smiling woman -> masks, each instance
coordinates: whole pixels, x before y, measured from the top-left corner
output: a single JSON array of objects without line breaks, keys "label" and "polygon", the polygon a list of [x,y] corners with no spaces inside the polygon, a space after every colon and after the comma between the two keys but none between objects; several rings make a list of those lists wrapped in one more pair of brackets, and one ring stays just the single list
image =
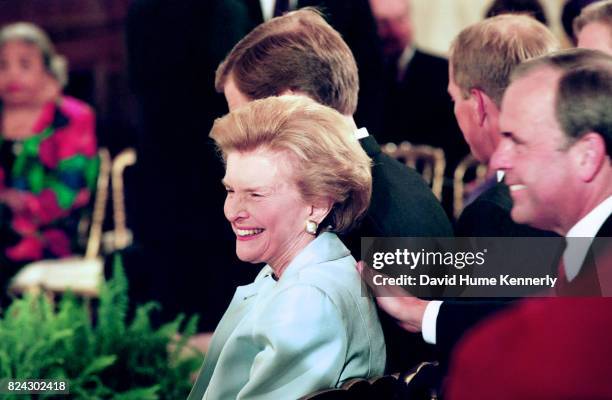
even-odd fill
[{"label": "smiling woman", "polygon": [[224,211],[236,235],[236,253],[242,261],[266,264],[252,284],[239,288],[215,332],[204,364],[189,399],[296,398],[317,390],[337,386],[350,379],[378,375],[383,372],[385,361],[384,340],[372,299],[362,295],[360,277],[355,268],[355,260],[335,234],[350,230],[368,207],[371,193],[370,161],[354,136],[351,127],[339,113],[302,96],[281,96],[251,102],[216,121],[211,134],[222,153],[227,168],[223,183],[228,191]]}]

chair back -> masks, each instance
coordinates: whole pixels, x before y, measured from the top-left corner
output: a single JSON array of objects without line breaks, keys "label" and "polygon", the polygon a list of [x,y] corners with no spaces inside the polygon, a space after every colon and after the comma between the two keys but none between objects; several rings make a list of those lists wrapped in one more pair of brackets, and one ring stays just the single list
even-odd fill
[{"label": "chair back", "polygon": [[129,246],[133,240],[131,232],[127,227],[125,207],[123,174],[127,167],[135,164],[137,159],[136,152],[133,148],[127,148],[120,153],[114,158],[111,169],[112,173],[113,212],[114,227],[113,244],[113,251],[122,250]]},{"label": "chair back", "polygon": [[[135,163],[136,159],[136,152],[130,148],[123,151],[112,160],[108,150],[102,147],[99,151],[100,165],[94,202],[85,255],[58,259],[42,260],[25,265],[12,279],[9,290],[16,294],[27,292],[45,291],[49,296],[69,290],[78,295],[88,298],[98,297],[100,284],[104,278],[104,265],[100,252],[107,253],[123,249],[131,243],[131,234],[126,226],[125,206],[123,192],[123,173],[126,167]],[[109,182],[112,183],[113,195],[114,231],[103,233],[103,227],[108,199]],[[104,242],[105,248],[101,251],[101,246]]]},{"label": "chair back", "polygon": [[469,154],[457,165],[454,172],[453,187],[453,214],[455,218],[458,218],[463,209],[465,200],[470,194],[475,189],[486,181],[487,166],[475,159],[473,155]]},{"label": "chair back", "polygon": [[102,233],[106,210],[106,206],[108,198],[108,188],[111,171],[111,159],[109,151],[105,148],[101,148],[98,153],[100,162],[96,188],[94,203],[85,254],[85,259],[92,259],[98,256],[100,249],[100,245],[102,238]]},{"label": "chair back", "polygon": [[408,166],[415,169],[422,175],[424,179],[430,186],[437,199],[441,200],[444,181],[444,172],[446,165],[445,155],[442,149],[426,145],[414,145],[408,142],[403,142],[398,145],[394,143],[388,143],[382,146],[382,150],[387,154]]}]

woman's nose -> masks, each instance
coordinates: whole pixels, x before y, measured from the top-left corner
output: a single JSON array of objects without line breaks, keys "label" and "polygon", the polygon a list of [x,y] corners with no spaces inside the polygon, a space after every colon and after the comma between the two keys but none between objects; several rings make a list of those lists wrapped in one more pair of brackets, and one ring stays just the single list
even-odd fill
[{"label": "woman's nose", "polygon": [[248,212],[246,208],[245,204],[238,196],[232,195],[228,195],[225,200],[224,211],[226,217],[229,221],[233,221],[241,219],[244,219],[248,217]]}]

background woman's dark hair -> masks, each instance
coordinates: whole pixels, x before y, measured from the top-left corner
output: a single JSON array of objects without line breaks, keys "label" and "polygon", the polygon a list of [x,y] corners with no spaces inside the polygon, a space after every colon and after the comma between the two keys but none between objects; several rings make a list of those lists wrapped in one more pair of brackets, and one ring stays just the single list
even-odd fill
[{"label": "background woman's dark hair", "polygon": [[548,21],[543,7],[539,0],[495,0],[489,7],[485,15],[485,18],[493,17],[497,15],[509,13],[526,14],[534,18],[545,25],[548,25]]}]

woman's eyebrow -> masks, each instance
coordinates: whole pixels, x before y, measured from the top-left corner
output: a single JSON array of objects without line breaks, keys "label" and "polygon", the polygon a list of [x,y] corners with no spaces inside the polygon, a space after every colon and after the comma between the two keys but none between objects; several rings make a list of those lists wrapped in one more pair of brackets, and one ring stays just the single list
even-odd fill
[{"label": "woman's eyebrow", "polygon": [[[273,188],[270,186],[256,186],[254,187],[250,187],[242,188],[243,191],[248,192],[263,192],[271,190]],[[226,179],[222,179],[221,182],[223,186],[227,187],[231,187],[231,186]]]}]

